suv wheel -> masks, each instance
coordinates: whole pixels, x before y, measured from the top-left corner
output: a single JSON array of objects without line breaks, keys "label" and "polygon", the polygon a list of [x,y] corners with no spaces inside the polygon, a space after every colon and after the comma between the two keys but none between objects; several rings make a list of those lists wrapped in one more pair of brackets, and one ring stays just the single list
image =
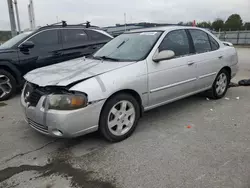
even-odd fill
[{"label": "suv wheel", "polygon": [[6,100],[10,98],[15,92],[16,90],[16,81],[14,77],[8,72],[2,69],[0,69],[0,101]]},{"label": "suv wheel", "polygon": [[135,98],[128,94],[123,93],[125,94],[120,94],[116,95],[110,99],[108,100],[103,109],[100,118],[100,125],[99,130],[104,137],[108,140],[112,142],[117,142],[121,141],[125,139],[131,135],[135,129],[139,119],[140,115],[140,108],[138,103]]}]

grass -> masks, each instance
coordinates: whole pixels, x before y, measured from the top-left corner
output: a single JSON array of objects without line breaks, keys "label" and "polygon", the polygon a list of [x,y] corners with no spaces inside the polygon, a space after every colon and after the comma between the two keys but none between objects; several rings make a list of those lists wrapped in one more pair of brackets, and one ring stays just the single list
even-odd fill
[{"label": "grass", "polygon": [[0,107],[6,106],[8,104],[1,102],[0,103]]}]

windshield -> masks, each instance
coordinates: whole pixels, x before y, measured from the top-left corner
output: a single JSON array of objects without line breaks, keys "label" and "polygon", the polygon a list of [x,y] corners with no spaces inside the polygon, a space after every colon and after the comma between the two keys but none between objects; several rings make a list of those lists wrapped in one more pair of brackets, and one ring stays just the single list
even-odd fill
[{"label": "windshield", "polygon": [[24,32],[26,33],[22,33],[12,38],[4,43],[0,46],[0,49],[7,49],[12,47],[21,40],[23,39],[32,33],[33,32]]},{"label": "windshield", "polygon": [[144,59],[148,54],[161,34],[163,32],[142,32],[138,33],[129,33],[123,34],[117,37],[108,43],[102,48],[94,54],[93,58],[100,58],[109,60],[126,61],[138,61]]}]

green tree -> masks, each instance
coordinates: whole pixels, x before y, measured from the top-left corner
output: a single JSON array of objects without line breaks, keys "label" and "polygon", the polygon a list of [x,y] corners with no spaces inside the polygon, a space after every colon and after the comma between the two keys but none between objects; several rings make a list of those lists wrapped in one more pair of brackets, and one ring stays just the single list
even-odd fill
[{"label": "green tree", "polygon": [[187,26],[192,26],[193,24],[193,22],[191,21],[183,24]]},{"label": "green tree", "polygon": [[197,22],[197,27],[206,28],[212,29],[210,28],[212,28],[212,26],[211,22],[204,22],[206,21],[198,23]]},{"label": "green tree", "polygon": [[223,20],[218,18],[218,19],[215,20],[212,24],[212,28],[217,31],[219,31],[219,30],[224,28],[224,21]]},{"label": "green tree", "polygon": [[11,37],[11,32],[9,31],[0,31],[0,41],[3,42],[4,42],[10,39]]},{"label": "green tree", "polygon": [[244,25],[244,30],[250,30],[250,22],[246,22]]},{"label": "green tree", "polygon": [[229,17],[225,23],[225,28],[228,30],[233,30],[231,31],[240,30],[242,28],[243,24],[243,22],[240,16],[241,15],[235,14],[233,14],[230,16]]}]

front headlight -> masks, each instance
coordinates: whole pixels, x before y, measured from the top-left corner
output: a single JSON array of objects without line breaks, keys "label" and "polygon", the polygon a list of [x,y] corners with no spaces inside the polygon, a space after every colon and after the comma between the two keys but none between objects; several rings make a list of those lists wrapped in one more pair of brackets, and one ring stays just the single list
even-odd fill
[{"label": "front headlight", "polygon": [[55,94],[53,95],[49,95],[47,99],[48,109],[65,110],[73,110],[81,108],[86,107],[88,102],[87,101],[87,96],[83,95],[65,94]]}]

